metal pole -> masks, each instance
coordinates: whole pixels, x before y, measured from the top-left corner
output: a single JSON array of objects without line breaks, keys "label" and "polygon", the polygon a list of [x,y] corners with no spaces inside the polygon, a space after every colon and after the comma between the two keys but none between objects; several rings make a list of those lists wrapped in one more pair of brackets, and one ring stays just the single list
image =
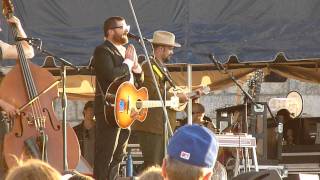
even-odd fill
[{"label": "metal pole", "polygon": [[68,170],[67,153],[67,141],[66,124],[66,120],[67,116],[66,112],[67,106],[67,98],[65,89],[66,81],[66,67],[63,63],[62,65],[62,70],[61,68],[62,77],[63,93],[61,103],[62,103],[63,119],[62,123],[63,129],[62,128],[63,138],[63,165],[64,171],[66,171]]},{"label": "metal pole", "polygon": [[[151,73],[154,85],[155,85],[159,99],[162,103],[162,107],[164,114],[165,119],[166,117],[166,121],[169,122],[169,121],[167,110],[165,106],[164,101],[157,83],[157,81],[152,67],[148,53],[144,42],[143,39],[140,28],[135,12],[132,4],[131,0],[128,0],[129,4],[134,20],[137,27],[138,33],[141,40],[141,43],[149,68],[151,71]],[[170,123],[166,123],[168,124],[168,132],[170,137],[171,137],[173,133],[172,129],[170,125]]]},{"label": "metal pole", "polygon": [[[188,77],[187,75],[188,79],[188,87],[190,93],[192,90],[192,65],[190,64],[188,64],[187,69]],[[192,123],[192,99],[189,99],[188,102],[188,124],[191,125]]]}]

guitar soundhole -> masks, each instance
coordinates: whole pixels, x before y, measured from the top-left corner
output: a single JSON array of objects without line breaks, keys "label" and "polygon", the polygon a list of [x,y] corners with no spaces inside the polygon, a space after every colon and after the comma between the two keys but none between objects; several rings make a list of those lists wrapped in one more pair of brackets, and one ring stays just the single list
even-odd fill
[{"label": "guitar soundhole", "polygon": [[122,99],[120,99],[119,104],[119,108],[118,106],[119,112],[124,112],[125,110],[125,101]]},{"label": "guitar soundhole", "polygon": [[140,110],[142,107],[142,103],[141,99],[138,99],[136,102],[136,106],[137,110]]}]

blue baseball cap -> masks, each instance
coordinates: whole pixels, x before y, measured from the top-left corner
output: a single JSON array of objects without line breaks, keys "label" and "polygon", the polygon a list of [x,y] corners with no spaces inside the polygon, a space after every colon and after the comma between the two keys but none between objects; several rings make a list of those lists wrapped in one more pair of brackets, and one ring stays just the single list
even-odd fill
[{"label": "blue baseball cap", "polygon": [[217,140],[213,132],[207,128],[202,126],[196,125],[186,125],[177,129],[177,130],[169,141],[167,152],[169,157],[188,164],[197,166],[210,168],[214,167],[216,160],[219,148]]}]

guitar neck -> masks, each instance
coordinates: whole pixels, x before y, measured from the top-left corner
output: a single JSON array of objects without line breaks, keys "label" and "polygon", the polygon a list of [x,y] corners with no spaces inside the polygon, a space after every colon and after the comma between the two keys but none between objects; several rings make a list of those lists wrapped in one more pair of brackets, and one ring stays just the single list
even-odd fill
[{"label": "guitar neck", "polygon": [[199,93],[192,91],[193,92],[186,93],[186,95],[188,98],[192,98],[195,97],[200,96]]},{"label": "guitar neck", "polygon": [[[149,100],[147,101],[138,101],[137,100],[136,105],[138,109],[143,108],[149,108],[162,107],[162,105],[161,101],[157,100]],[[166,101],[165,104],[165,106],[170,106],[172,105],[171,101]]]},{"label": "guitar neck", "polygon": [[187,93],[186,94],[187,97],[193,99],[198,98],[203,95],[207,94],[211,91],[209,87],[205,86],[205,87],[200,88],[197,90],[195,90],[191,92]]}]

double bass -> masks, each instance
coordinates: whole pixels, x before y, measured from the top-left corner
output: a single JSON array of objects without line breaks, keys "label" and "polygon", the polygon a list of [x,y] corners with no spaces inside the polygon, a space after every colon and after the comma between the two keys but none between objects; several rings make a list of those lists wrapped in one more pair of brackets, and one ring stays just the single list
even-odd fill
[{"label": "double bass", "polygon": [[[59,171],[64,172],[64,161],[66,160],[70,169],[75,169],[80,159],[80,152],[79,143],[76,135],[71,126],[67,124],[67,156],[65,160],[63,157],[63,130],[61,122],[57,120],[53,109],[52,102],[58,95],[58,90],[57,86],[52,86],[55,82],[54,77],[46,70],[28,61],[25,56],[21,42],[17,42],[16,46],[19,57],[16,64],[3,80],[0,87],[0,98],[11,104],[18,109],[28,104],[17,116],[11,119],[11,130],[4,136],[3,155],[8,168],[17,165],[17,158],[23,160],[31,158],[36,158],[47,162]],[[13,16],[13,6],[10,0],[3,0],[3,12],[7,19]],[[12,24],[13,39],[17,39],[17,27]],[[38,93],[46,91],[44,93]]]}]

